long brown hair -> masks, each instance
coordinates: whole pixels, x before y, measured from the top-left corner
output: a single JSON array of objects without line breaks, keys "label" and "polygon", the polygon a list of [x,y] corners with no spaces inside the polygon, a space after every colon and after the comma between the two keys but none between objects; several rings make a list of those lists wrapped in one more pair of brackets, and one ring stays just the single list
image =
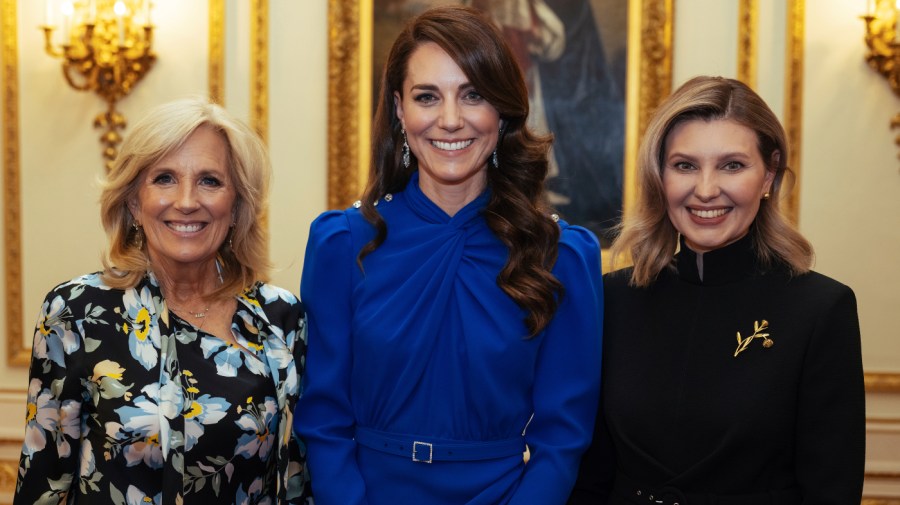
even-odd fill
[{"label": "long brown hair", "polygon": [[787,166],[788,148],[785,132],[777,117],[757,93],[740,81],[720,77],[698,76],[685,83],[660,105],[648,125],[638,152],[638,198],[634,210],[621,226],[621,232],[611,248],[613,263],[628,255],[634,263],[631,282],[635,286],[648,286],[663,268],[671,265],[678,243],[678,234],[667,214],[666,199],[662,181],[663,161],[666,139],[675,126],[686,121],[728,119],[753,130],[758,138],[757,146],[768,171],[775,172],[769,199],[763,200],[750,229],[755,251],[762,264],[784,263],[793,274],[802,274],[810,270],[813,259],[813,247],[784,216],[780,204],[786,177],[789,182],[792,174]]},{"label": "long brown hair", "polygon": [[525,323],[532,336],[540,332],[552,319],[564,286],[550,273],[558,254],[559,227],[552,220],[543,198],[543,184],[548,168],[548,153],[553,138],[536,134],[525,127],[529,109],[526,84],[512,53],[499,30],[477,10],[461,6],[443,6],[430,9],[410,21],[393,44],[384,69],[373,127],[370,178],[361,203],[361,212],[376,229],[376,237],[359,252],[359,262],[383,243],[389,232],[373,204],[386,194],[403,190],[419,164],[413,155],[408,169],[401,163],[402,126],[395,112],[394,93],[402,94],[410,56],[421,44],[435,42],[453,59],[481,95],[497,110],[504,125],[497,147],[499,167],[487,162],[487,183],[491,190],[491,197],[484,211],[487,225],[509,249],[508,259],[497,280],[499,287],[528,313]]}]

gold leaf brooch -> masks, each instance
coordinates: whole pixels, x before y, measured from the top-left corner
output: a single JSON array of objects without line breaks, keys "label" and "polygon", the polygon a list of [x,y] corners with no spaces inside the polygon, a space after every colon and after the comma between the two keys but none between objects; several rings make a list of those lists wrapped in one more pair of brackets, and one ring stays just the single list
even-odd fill
[{"label": "gold leaf brooch", "polygon": [[740,331],[737,332],[737,339],[738,345],[733,357],[736,357],[742,352],[747,349],[750,344],[754,339],[759,338],[764,339],[762,344],[764,348],[770,348],[774,344],[773,340],[769,338],[769,333],[761,333],[768,329],[768,322],[764,319],[760,324],[759,320],[754,322],[754,334],[742,339]]}]

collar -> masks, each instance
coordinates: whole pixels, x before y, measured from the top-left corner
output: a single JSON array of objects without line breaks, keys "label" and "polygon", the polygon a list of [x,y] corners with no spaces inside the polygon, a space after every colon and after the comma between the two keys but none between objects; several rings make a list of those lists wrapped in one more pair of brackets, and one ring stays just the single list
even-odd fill
[{"label": "collar", "polygon": [[680,249],[675,258],[678,274],[681,279],[692,284],[709,285],[722,285],[738,281],[759,272],[760,268],[752,242],[752,229],[751,232],[732,244],[704,253],[702,259],[703,274],[701,278],[697,262],[697,253],[687,247],[683,236],[680,237]]},{"label": "collar", "polygon": [[448,224],[458,227],[463,227],[480,216],[490,197],[490,190],[486,188],[481,194],[462,208],[452,217],[426,196],[419,186],[419,174],[418,170],[411,174],[404,192],[410,207],[414,213],[427,222],[437,224]]}]

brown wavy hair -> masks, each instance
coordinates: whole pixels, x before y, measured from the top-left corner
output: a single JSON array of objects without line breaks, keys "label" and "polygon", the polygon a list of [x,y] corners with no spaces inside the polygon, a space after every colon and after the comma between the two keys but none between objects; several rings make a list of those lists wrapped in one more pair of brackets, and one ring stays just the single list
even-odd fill
[{"label": "brown wavy hair", "polygon": [[223,283],[209,298],[237,295],[257,281],[267,281],[270,266],[268,258],[268,231],[261,217],[266,210],[271,169],[267,150],[256,133],[221,107],[203,98],[192,97],[174,101],[158,106],[137,122],[126,136],[112,168],[101,183],[101,220],[109,241],[107,253],[103,259],[104,271],[101,278],[111,287],[123,289],[134,287],[152,266],[143,240],[138,239],[133,217],[127,203],[137,197],[140,182],[145,171],[170,153],[180,148],[195,130],[203,125],[211,127],[225,139],[229,169],[237,194],[234,206],[235,223],[230,233],[231,244],[226,240],[219,247],[217,258],[222,268]]},{"label": "brown wavy hair", "polygon": [[761,263],[765,266],[781,263],[786,265],[792,274],[801,274],[810,270],[814,257],[812,246],[785,216],[780,206],[785,183],[793,181],[793,175],[787,164],[788,146],[785,132],[777,117],[759,95],[740,81],[721,77],[699,76],[686,82],[661,104],[650,120],[638,152],[638,197],[635,207],[620,227],[620,234],[612,246],[611,254],[614,265],[629,255],[634,266],[630,283],[636,286],[648,286],[662,269],[673,265],[674,257],[678,244],[678,233],[668,216],[662,177],[666,138],[677,124],[694,120],[709,121],[727,119],[753,130],[758,138],[757,146],[768,171],[775,172],[769,199],[761,200],[759,210],[750,228],[754,249]]},{"label": "brown wavy hair", "polygon": [[374,207],[375,202],[388,193],[402,191],[419,164],[413,155],[408,169],[401,162],[402,127],[395,111],[394,93],[402,94],[410,56],[421,44],[435,42],[454,60],[478,92],[497,110],[504,125],[497,146],[499,167],[487,162],[487,184],[492,193],[484,212],[488,227],[509,248],[509,256],[497,279],[498,286],[529,314],[524,321],[532,337],[539,332],[552,320],[564,287],[550,272],[558,256],[559,227],[550,217],[550,211],[544,199],[543,182],[548,172],[548,154],[553,137],[537,135],[525,126],[529,110],[528,94],[523,75],[501,33],[481,12],[465,6],[443,6],[427,10],[410,21],[394,42],[384,68],[373,127],[372,154],[369,181],[361,202],[361,213],[376,229],[376,237],[361,249],[358,258],[361,269],[363,259],[383,243],[388,233],[386,225]]}]

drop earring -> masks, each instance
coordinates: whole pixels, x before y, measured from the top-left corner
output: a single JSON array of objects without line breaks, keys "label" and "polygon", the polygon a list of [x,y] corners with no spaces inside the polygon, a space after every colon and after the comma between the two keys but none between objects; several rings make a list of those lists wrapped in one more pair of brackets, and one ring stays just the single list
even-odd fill
[{"label": "drop earring", "polygon": [[410,157],[410,149],[408,143],[406,134],[405,129],[400,129],[403,137],[402,152],[402,161],[404,168],[409,168],[411,162]]},{"label": "drop earring", "polygon": [[142,249],[143,241],[144,243],[142,226],[135,222],[133,224],[134,233],[133,240],[135,245],[138,249]]},{"label": "drop earring", "polygon": [[495,168],[499,168],[498,157],[496,147],[494,151],[491,158],[493,165]]}]

